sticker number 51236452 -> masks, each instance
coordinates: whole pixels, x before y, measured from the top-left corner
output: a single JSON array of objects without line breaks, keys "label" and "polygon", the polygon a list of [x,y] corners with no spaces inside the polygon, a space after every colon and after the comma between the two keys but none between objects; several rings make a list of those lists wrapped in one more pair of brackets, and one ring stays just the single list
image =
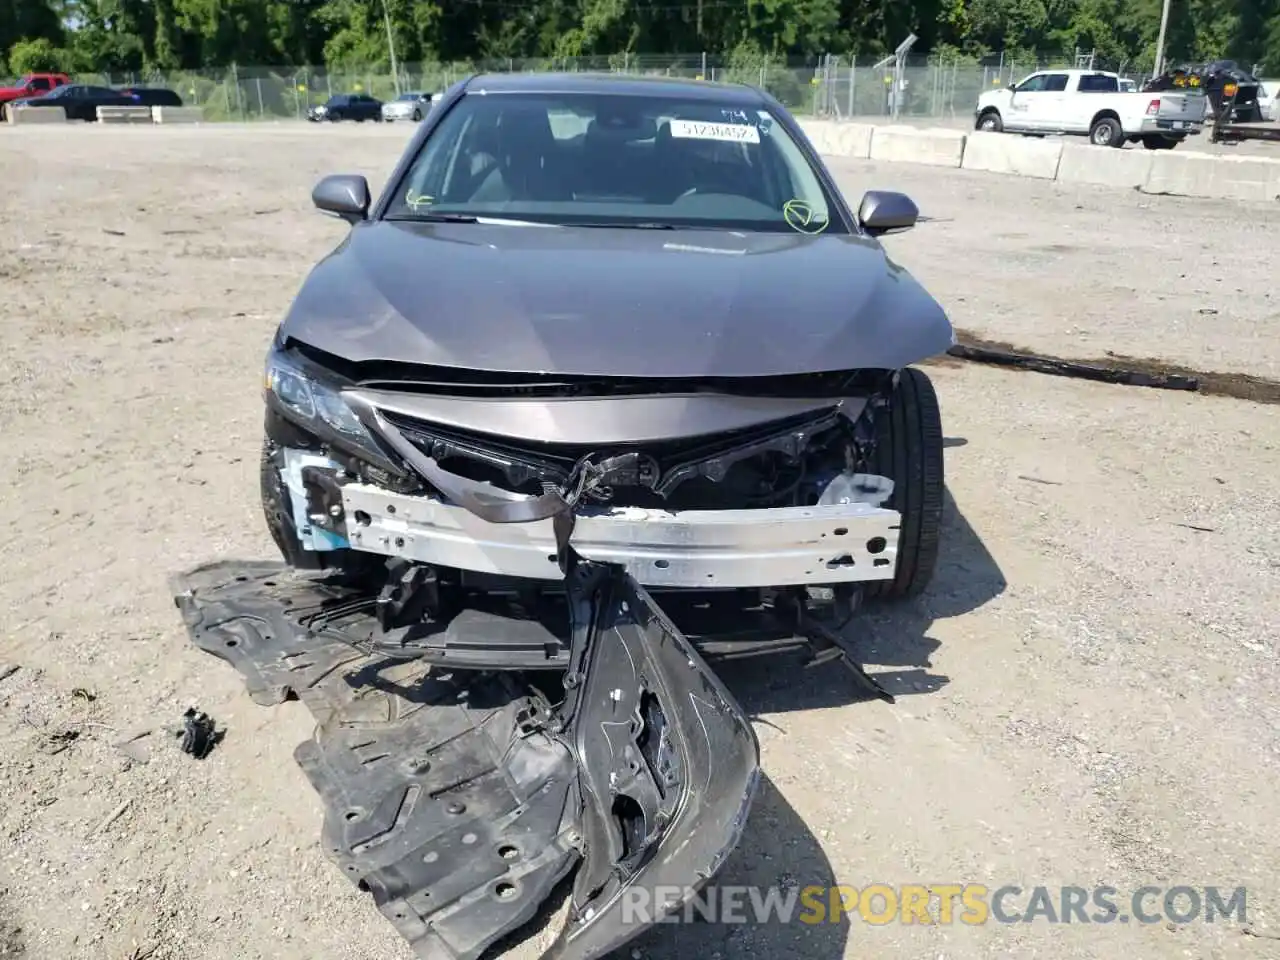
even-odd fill
[{"label": "sticker number 51236452", "polygon": [[751,124],[720,123],[675,119],[670,122],[671,135],[675,138],[697,139],[756,144],[760,143],[759,129]]}]

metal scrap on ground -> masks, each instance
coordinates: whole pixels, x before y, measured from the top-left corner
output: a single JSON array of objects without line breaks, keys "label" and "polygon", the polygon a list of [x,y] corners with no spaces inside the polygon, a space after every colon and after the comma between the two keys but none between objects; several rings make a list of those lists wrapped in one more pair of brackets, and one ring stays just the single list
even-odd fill
[{"label": "metal scrap on ground", "polygon": [[1251,375],[1196,370],[1185,366],[1155,359],[1137,358],[1109,352],[1106,358],[1075,360],[1044,354],[1005,343],[985,340],[957,330],[961,340],[946,351],[949,356],[973,362],[1012,367],[1053,375],[1124,385],[1193,392],[1242,399],[1265,404],[1280,404],[1280,381]]}]

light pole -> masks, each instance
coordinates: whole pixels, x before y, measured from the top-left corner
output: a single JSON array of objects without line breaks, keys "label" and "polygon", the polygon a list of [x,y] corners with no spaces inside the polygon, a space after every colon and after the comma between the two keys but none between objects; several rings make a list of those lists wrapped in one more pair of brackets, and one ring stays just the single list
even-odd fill
[{"label": "light pole", "polygon": [[1159,76],[1162,71],[1163,61],[1163,54],[1170,7],[1170,0],[1163,0],[1161,19],[1154,66],[1152,74],[1153,78]]},{"label": "light pole", "polygon": [[[392,26],[388,11],[387,0],[382,0],[384,19],[388,39],[391,67],[393,74],[393,81],[396,95],[398,98],[401,92],[397,58],[396,56]],[[1166,0],[1166,10],[1168,1]]]}]

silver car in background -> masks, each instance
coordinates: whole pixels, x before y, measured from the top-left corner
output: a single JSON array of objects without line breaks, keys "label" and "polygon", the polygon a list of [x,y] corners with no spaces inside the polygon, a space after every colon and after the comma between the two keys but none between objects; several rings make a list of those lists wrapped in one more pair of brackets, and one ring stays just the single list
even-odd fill
[{"label": "silver car in background", "polygon": [[382,104],[382,120],[386,122],[400,120],[411,120],[415,122],[420,122],[430,109],[432,100],[432,94],[425,92],[405,92],[392,101]]}]

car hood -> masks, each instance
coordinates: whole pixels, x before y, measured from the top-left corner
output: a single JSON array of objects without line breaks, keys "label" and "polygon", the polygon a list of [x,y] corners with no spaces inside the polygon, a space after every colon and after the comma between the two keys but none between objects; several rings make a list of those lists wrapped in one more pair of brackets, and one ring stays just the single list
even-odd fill
[{"label": "car hood", "polygon": [[490,371],[626,377],[748,377],[860,368],[897,368],[946,351],[952,343],[951,325],[939,304],[873,240],[857,236],[549,227],[488,224],[435,224],[377,221],[358,224],[339,247],[312,270],[284,321],[281,334],[351,362],[382,360]]}]

